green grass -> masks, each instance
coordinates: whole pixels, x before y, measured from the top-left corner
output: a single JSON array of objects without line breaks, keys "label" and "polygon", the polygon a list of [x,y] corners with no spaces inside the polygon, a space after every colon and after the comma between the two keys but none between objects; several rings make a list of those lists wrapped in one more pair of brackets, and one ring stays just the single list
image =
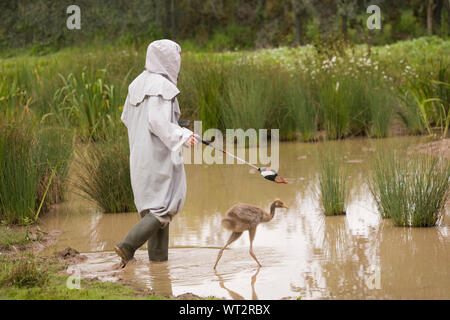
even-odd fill
[{"label": "green grass", "polygon": [[48,271],[42,266],[42,262],[33,255],[28,253],[26,253],[7,257],[0,262],[2,271],[0,277],[0,285],[5,286],[9,285],[18,288],[41,287],[45,286],[48,281]]},{"label": "green grass", "polygon": [[[68,276],[64,275],[64,270],[68,267],[65,263],[53,256],[37,255],[28,251],[21,251],[17,253],[9,251],[2,251],[0,255],[0,300],[120,300],[165,300],[169,298],[148,293],[134,288],[125,284],[80,279],[80,289],[69,289],[67,286]],[[7,246],[16,245],[20,246],[32,241],[28,236],[28,229],[23,230],[18,228],[12,229],[0,226],[0,250],[8,250]],[[213,297],[209,297],[205,299],[216,299]]]},{"label": "green grass", "polygon": [[[104,299],[166,299],[166,298],[152,295],[146,296],[130,287],[124,285],[108,282],[91,281],[81,280],[81,286],[80,290],[67,288],[66,283],[68,276],[59,275],[67,266],[55,258],[44,256],[39,256],[29,252],[24,251],[19,253],[3,252],[0,256],[0,299],[36,300],[85,299],[99,300]],[[5,227],[0,227],[0,250],[8,250],[11,245],[20,246],[30,242],[31,240],[28,236],[28,229],[12,229]]]},{"label": "green grass", "polygon": [[373,171],[369,184],[379,212],[383,218],[391,218],[394,226],[427,227],[435,226],[443,215],[445,205],[448,200],[450,187],[450,165],[447,160],[436,158],[431,156],[413,155],[408,158],[396,152],[384,149],[374,160]]},{"label": "green grass", "polygon": [[12,230],[6,227],[2,226],[0,226],[0,250],[7,250],[11,249],[12,246],[21,246],[30,242],[32,240],[28,237],[28,233],[27,230],[20,231]]},{"label": "green grass", "polygon": [[324,214],[327,216],[341,215],[346,213],[345,209],[348,191],[347,190],[347,170],[344,164],[342,157],[334,146],[328,145],[324,145],[320,151],[319,158],[320,156],[319,171],[319,190],[320,202],[322,206]]},{"label": "green grass", "polygon": [[0,255],[0,299],[35,300],[64,300],[68,299],[73,300],[137,300],[144,299],[153,300],[168,299],[160,296],[150,295],[146,296],[127,286],[110,282],[88,281],[81,279],[80,284],[80,289],[71,289],[67,288],[66,284],[68,276],[59,275],[59,272],[66,267],[53,258],[35,256],[29,252],[15,255]]}]

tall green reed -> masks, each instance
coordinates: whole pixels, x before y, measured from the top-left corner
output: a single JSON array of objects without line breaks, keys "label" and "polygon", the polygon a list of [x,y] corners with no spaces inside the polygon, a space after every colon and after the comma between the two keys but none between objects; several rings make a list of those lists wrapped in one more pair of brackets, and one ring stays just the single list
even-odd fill
[{"label": "tall green reed", "polygon": [[88,144],[86,148],[77,152],[76,169],[76,176],[73,183],[77,191],[82,197],[95,203],[103,212],[110,213],[128,212],[135,211],[134,201],[130,178],[129,155],[128,145],[125,133],[115,138],[116,140],[101,141],[94,143]]},{"label": "tall green reed", "polygon": [[382,218],[391,218],[394,225],[399,226],[422,227],[428,227],[436,225],[444,211],[444,207],[449,198],[450,178],[450,165],[447,160],[426,155],[411,155],[408,159],[406,155],[393,151],[383,150],[374,158],[373,173],[369,181],[370,189]]},{"label": "tall green reed", "polygon": [[[448,65],[444,65],[441,60],[436,63],[429,63],[422,67],[423,70],[419,71],[413,76],[407,77],[403,84],[399,86],[398,91],[403,103],[400,115],[411,132],[415,133],[421,133],[426,132],[428,135],[439,138],[446,138],[450,122],[450,74]],[[439,136],[435,133],[439,131]]]},{"label": "tall green reed", "polygon": [[319,97],[320,113],[323,125],[323,128],[326,130],[328,139],[337,139],[344,138],[349,132],[350,111],[350,107],[345,98],[349,97],[348,92],[348,88],[344,86],[342,81],[336,81],[327,77],[320,86]]},{"label": "tall green reed", "polygon": [[224,93],[224,89],[226,73],[231,67],[222,64],[213,59],[206,59],[200,62],[196,61],[189,61],[183,65],[183,69],[181,71],[179,84],[181,92],[179,99],[183,114],[183,117],[198,117],[202,122],[202,129],[206,130],[211,128],[222,129],[224,128],[221,100]]},{"label": "tall green reed", "polygon": [[382,138],[388,137],[393,118],[398,107],[398,101],[393,95],[393,91],[379,84],[371,88],[371,93],[367,100],[367,111],[369,119],[365,129],[367,135],[371,137]]},{"label": "tall green reed", "polygon": [[13,121],[17,115],[23,112],[23,110],[28,108],[31,102],[31,99],[28,94],[27,91],[21,88],[17,80],[17,79],[7,77],[5,74],[0,74],[0,111],[2,115],[4,121]]},{"label": "tall green reed", "polygon": [[257,130],[265,128],[271,106],[270,91],[270,79],[268,75],[256,69],[242,66],[239,68],[234,68],[232,72],[227,78],[225,83],[224,92],[221,103],[224,124],[228,128],[241,128],[245,130],[252,128]]},{"label": "tall green reed", "polygon": [[337,74],[331,77],[324,75],[317,83],[317,97],[319,108],[319,121],[322,127],[327,133],[328,139],[340,139],[352,135],[352,136],[365,135],[375,137],[387,137],[396,106],[396,102],[392,95],[392,90],[385,84],[380,79],[379,75],[375,74],[367,75],[363,73],[353,75],[342,73],[344,74]]},{"label": "tall green reed", "polygon": [[62,79],[63,85],[59,90],[55,92],[53,114],[58,118],[60,123],[67,125],[69,123],[73,124],[79,131],[80,137],[84,140],[96,140],[104,138],[108,135],[113,135],[118,125],[120,117],[120,111],[119,107],[123,105],[122,96],[119,89],[113,85],[105,83],[105,76],[106,70],[100,70],[94,74],[83,72],[79,75],[70,74],[66,77],[59,75]]},{"label": "tall green reed", "polygon": [[318,112],[317,103],[315,102],[311,86],[308,79],[298,73],[287,81],[286,86],[282,89],[285,96],[286,106],[279,111],[284,114],[279,116],[282,118],[280,131],[282,135],[284,131],[289,131],[295,135],[298,132],[300,132],[302,140],[306,142],[312,141],[316,139],[318,122]]},{"label": "tall green reed", "polygon": [[0,192],[0,221],[10,224],[14,223],[25,224],[32,221],[35,213],[36,198],[39,178],[37,166],[35,166],[35,160],[34,148],[35,140],[34,136],[30,134],[32,129],[2,123],[0,126]]},{"label": "tall green reed", "polygon": [[348,194],[347,187],[347,169],[344,164],[343,160],[336,147],[330,145],[326,142],[320,151],[319,155],[320,159],[319,164],[319,191],[320,201],[325,215],[330,216],[346,214],[345,207]]},{"label": "tall green reed", "polygon": [[23,111],[22,115],[16,115],[14,121],[9,118],[7,123],[3,114],[0,114],[0,192],[0,221],[11,224],[26,224],[36,222],[39,213],[47,212],[52,204],[62,201],[66,182],[68,161],[70,160],[73,144],[73,133],[59,128],[49,128],[41,127],[37,119]]},{"label": "tall green reed", "polygon": [[38,172],[40,179],[38,186],[38,199],[43,199],[41,211],[45,212],[49,210],[52,204],[59,203],[65,200],[65,195],[67,183],[69,167],[75,143],[75,134],[73,129],[68,129],[60,127],[44,126],[41,125],[36,134],[38,143],[36,146]]}]

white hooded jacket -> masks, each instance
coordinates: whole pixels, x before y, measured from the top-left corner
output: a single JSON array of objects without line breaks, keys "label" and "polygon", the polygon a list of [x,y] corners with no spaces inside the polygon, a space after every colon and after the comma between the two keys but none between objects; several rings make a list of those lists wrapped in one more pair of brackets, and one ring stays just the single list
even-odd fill
[{"label": "white hooded jacket", "polygon": [[181,114],[176,96],[180,93],[176,86],[181,60],[181,50],[178,44],[170,40],[159,40],[153,42],[148,46],[146,59],[145,70],[130,84],[121,119],[127,128],[129,137],[131,182],[136,206],[139,213],[148,210],[155,215],[161,217],[167,215],[171,218],[183,208],[186,195],[186,180],[182,157],[181,147],[192,134],[190,130],[181,127],[177,124]]}]

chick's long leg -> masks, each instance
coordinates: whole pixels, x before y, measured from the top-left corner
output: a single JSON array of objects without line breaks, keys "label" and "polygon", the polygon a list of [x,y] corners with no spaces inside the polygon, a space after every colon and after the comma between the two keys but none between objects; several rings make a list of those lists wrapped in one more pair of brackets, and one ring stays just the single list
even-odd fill
[{"label": "chick's long leg", "polygon": [[216,269],[216,267],[222,255],[225,248],[240,237],[242,234],[242,232],[233,232],[225,245],[219,252],[217,258],[216,262],[214,266],[214,269]]},{"label": "chick's long leg", "polygon": [[262,266],[256,257],[253,251],[253,249],[252,245],[256,232],[256,227],[252,227],[254,228],[249,229],[250,247],[249,253],[254,259],[257,263],[260,268]]}]

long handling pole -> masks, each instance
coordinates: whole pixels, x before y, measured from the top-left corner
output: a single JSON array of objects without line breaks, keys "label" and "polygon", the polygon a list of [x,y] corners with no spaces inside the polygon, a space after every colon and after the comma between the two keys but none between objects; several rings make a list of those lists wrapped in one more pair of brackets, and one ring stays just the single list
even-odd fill
[{"label": "long handling pole", "polygon": [[[204,140],[197,136],[195,136],[196,139],[204,144],[213,148],[227,155],[231,156],[231,157],[248,165],[260,172],[262,176],[266,179],[274,182],[279,183],[287,184],[287,181],[285,179],[278,175],[278,173],[274,170],[270,168],[260,168],[226,151],[218,148],[216,146],[209,142]],[[276,177],[278,177],[282,180],[276,180]]]},{"label": "long handling pole", "polygon": [[199,140],[204,144],[213,148],[238,160],[246,164],[259,171],[260,171],[260,168],[230,153],[224,150],[222,150],[218,148],[214,145],[209,142],[206,141],[202,139],[195,137]]}]

